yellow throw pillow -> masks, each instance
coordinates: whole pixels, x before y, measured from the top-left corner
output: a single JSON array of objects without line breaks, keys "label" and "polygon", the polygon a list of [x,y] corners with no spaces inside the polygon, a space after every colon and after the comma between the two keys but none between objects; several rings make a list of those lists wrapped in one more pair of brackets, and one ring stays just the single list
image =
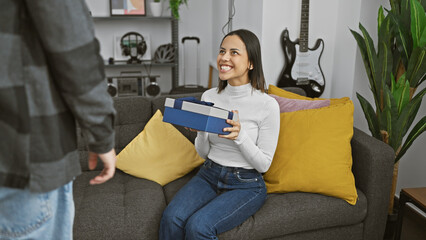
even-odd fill
[{"label": "yellow throw pillow", "polygon": [[136,177],[143,178],[156,182],[163,186],[168,183],[185,175],[204,162],[204,160],[197,153],[194,145],[173,126],[171,124],[163,122],[161,112],[158,110],[146,125],[143,131],[136,136],[120,153],[117,157],[117,168],[127,173]]},{"label": "yellow throw pillow", "polygon": [[352,166],[352,158],[350,141],[353,135],[353,113],[354,109],[352,101],[349,100],[345,102],[317,109],[302,110],[293,112],[281,113],[280,133],[277,148],[270,168],[264,175],[268,193],[305,192],[318,193],[343,199],[354,206],[358,198],[356,190],[354,177],[351,170]]},{"label": "yellow throw pillow", "polygon": [[[299,95],[282,89],[278,87],[273,85],[269,85],[268,90],[268,94],[272,94],[277,96],[282,97],[293,99],[305,100],[309,100],[313,101],[318,100],[324,100],[327,98],[312,98]],[[338,104],[340,103],[344,103],[350,100],[348,97],[344,97],[342,98],[331,98],[330,101],[330,105]]]}]

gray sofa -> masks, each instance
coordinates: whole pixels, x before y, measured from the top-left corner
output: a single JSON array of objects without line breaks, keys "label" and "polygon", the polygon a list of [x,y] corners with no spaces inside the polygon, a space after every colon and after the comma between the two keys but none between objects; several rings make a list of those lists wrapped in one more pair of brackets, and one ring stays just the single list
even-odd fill
[{"label": "gray sofa", "polygon": [[[265,205],[255,214],[238,227],[219,235],[219,239],[287,239],[295,240],[324,239],[346,240],[355,239],[383,239],[386,220],[393,166],[394,151],[387,145],[371,137],[358,129],[354,129],[354,135],[352,141],[353,167],[359,199],[354,207],[340,199],[311,193],[269,194]],[[94,240],[99,239],[140,239],[153,240],[158,239],[158,230],[162,212],[178,190],[196,173],[197,169],[183,177],[172,182],[163,187],[153,181],[133,177],[117,169],[115,177],[103,185],[89,186],[89,180],[98,174],[102,167],[100,163],[95,171],[89,171],[87,165],[87,151],[80,139],[79,144],[81,164],[83,172],[74,182],[75,220],[74,227],[74,239]],[[165,95],[154,99],[138,96],[133,97],[119,97],[114,100],[117,113],[115,122],[116,138],[116,149],[118,153],[140,132],[156,110],[164,108]],[[176,127],[193,142],[195,134],[180,127]],[[200,97],[200,93],[170,96],[176,98],[190,95]]]}]

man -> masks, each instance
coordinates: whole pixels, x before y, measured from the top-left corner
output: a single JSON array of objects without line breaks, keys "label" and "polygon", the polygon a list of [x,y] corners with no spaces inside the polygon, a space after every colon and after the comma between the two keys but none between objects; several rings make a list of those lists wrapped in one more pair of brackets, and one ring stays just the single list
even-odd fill
[{"label": "man", "polygon": [[94,35],[92,20],[84,0],[0,0],[0,148],[0,239],[72,239],[72,227],[74,215],[74,206],[72,192],[72,181],[81,171],[77,148],[76,121],[89,148],[89,168],[94,169],[98,157],[102,160],[105,169],[89,183],[100,184],[111,178],[115,171],[115,160],[113,122],[115,111],[104,80],[103,61],[99,54],[99,44]]}]

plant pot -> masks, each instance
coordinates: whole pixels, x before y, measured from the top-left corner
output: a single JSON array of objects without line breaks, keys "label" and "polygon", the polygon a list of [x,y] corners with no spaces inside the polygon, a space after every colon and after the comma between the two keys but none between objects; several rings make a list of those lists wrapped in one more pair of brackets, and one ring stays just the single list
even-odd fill
[{"label": "plant pot", "polygon": [[150,4],[150,8],[151,12],[154,17],[160,17],[162,14],[162,3],[161,1],[159,2],[151,2]]},{"label": "plant pot", "polygon": [[397,213],[393,212],[394,213],[388,214],[385,231],[384,236],[384,240],[393,240],[396,228],[397,222]]}]

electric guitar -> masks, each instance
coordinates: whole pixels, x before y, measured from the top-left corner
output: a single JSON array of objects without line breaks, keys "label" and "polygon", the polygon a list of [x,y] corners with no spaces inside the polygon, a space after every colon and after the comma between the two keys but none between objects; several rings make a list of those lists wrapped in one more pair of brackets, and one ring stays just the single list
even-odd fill
[{"label": "electric guitar", "polygon": [[320,60],[324,47],[324,41],[319,38],[313,48],[308,48],[309,11],[309,0],[302,0],[300,34],[300,38],[295,40],[294,42],[290,40],[288,31],[286,28],[281,35],[281,43],[284,53],[286,63],[279,77],[277,87],[298,87],[304,89],[308,97],[318,97],[323,93],[325,86],[325,79],[320,64]]}]

